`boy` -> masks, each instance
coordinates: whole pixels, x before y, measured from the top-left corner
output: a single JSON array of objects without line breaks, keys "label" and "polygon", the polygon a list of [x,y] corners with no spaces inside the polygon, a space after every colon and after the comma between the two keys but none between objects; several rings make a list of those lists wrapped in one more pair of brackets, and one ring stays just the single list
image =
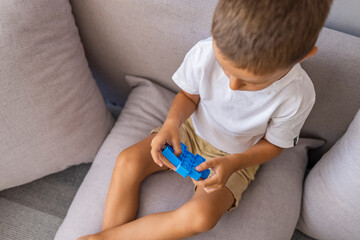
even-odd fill
[{"label": "boy", "polygon": [[[220,0],[214,14],[212,26],[212,38],[200,41],[188,52],[182,64],[173,76],[173,80],[181,89],[173,101],[166,120],[161,128],[154,129],[150,136],[120,153],[113,173],[106,202],[102,231],[98,234],[85,236],[79,239],[182,239],[209,230],[214,227],[225,212],[233,209],[238,205],[241,195],[255,175],[259,165],[272,159],[280,154],[283,148],[296,146],[300,130],[314,104],[315,94],[311,81],[298,63],[316,53],[315,43],[329,11],[332,0],[258,0]],[[211,167],[212,173],[208,179],[195,181],[195,193],[189,201],[175,211],[156,213],[134,220],[137,212],[139,187],[145,177],[156,172],[175,168],[162,156],[161,151],[167,144],[173,146],[176,154],[181,154],[180,141],[184,142],[194,154],[198,153],[208,160],[196,168],[199,172]]]}]

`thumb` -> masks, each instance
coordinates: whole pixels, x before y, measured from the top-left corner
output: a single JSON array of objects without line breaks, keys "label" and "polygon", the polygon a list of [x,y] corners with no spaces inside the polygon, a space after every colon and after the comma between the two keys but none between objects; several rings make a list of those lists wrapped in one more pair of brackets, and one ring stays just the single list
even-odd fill
[{"label": "thumb", "polygon": [[207,161],[206,161],[202,163],[195,168],[195,170],[199,171],[203,171],[207,169],[212,167],[213,165],[213,161],[209,160]]},{"label": "thumb", "polygon": [[182,152],[181,149],[180,140],[177,138],[173,138],[172,141],[172,146],[174,150],[174,154],[178,157],[180,156]]}]

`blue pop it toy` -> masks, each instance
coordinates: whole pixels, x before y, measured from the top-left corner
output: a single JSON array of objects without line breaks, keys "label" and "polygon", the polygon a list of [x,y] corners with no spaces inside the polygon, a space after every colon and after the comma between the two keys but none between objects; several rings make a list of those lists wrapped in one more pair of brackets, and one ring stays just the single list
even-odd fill
[{"label": "blue pop it toy", "polygon": [[199,172],[195,170],[195,167],[201,164],[202,162],[206,161],[204,158],[197,154],[195,155],[193,154],[187,150],[187,146],[185,144],[181,143],[181,150],[182,152],[180,156],[178,157],[174,154],[174,150],[171,146],[167,146],[162,152],[165,157],[176,167],[176,172],[180,173],[179,174],[185,178],[186,176],[190,176],[192,178],[197,181],[201,178],[206,179],[209,175],[210,174],[210,170],[209,169]]}]

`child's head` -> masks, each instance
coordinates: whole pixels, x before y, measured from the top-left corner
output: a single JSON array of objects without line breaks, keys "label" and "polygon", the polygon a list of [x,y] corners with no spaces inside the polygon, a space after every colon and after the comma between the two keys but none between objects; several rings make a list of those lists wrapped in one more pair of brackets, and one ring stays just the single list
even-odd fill
[{"label": "child's head", "polygon": [[214,50],[218,52],[217,58],[219,61],[219,56],[233,67],[237,69],[245,71],[256,76],[263,76],[271,74],[282,69],[286,74],[286,69],[290,69],[295,64],[299,62],[308,55],[316,52],[315,43],[327,16],[331,6],[332,0],[220,0],[214,13],[211,32],[214,40]]}]

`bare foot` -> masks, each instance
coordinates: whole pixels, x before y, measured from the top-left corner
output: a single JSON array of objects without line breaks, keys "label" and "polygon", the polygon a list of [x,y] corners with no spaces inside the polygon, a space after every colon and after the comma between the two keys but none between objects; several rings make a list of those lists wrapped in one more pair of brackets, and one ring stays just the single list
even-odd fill
[{"label": "bare foot", "polygon": [[103,238],[97,234],[92,234],[94,235],[89,235],[83,236],[77,239],[78,240],[102,240]]}]

